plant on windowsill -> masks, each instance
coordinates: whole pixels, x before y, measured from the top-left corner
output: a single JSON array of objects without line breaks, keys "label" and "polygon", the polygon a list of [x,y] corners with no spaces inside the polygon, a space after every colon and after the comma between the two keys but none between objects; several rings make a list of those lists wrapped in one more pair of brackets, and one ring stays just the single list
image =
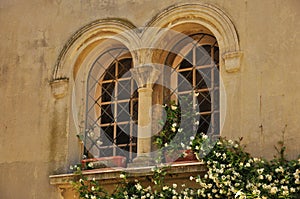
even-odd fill
[{"label": "plant on windowsill", "polygon": [[[189,145],[190,141],[190,137],[194,136],[193,132],[196,121],[194,112],[192,108],[192,100],[188,101],[190,96],[181,98],[181,105],[185,106],[182,108],[172,100],[168,105],[163,105],[165,112],[166,117],[165,121],[161,121],[162,130],[154,136],[154,145],[156,145],[159,150],[161,154],[161,159],[164,159],[165,162],[182,161],[195,161],[196,159],[194,154]],[[180,110],[184,108],[184,111]]]}]

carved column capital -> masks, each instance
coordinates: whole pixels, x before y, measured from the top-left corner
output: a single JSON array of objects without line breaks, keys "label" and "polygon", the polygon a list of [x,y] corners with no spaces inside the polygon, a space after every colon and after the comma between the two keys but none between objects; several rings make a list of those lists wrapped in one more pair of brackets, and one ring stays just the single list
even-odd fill
[{"label": "carved column capital", "polygon": [[155,66],[151,65],[143,65],[145,66],[141,66],[133,68],[130,70],[133,78],[136,82],[138,84],[138,88],[151,88],[158,78],[161,72],[161,71],[156,68]]}]

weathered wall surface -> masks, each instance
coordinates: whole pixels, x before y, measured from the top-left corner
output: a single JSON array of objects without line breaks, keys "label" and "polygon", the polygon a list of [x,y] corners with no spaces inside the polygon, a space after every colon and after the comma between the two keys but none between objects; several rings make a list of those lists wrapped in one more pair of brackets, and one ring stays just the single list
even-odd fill
[{"label": "weathered wall surface", "polygon": [[[97,19],[112,17],[127,19],[138,27],[142,26],[156,14],[171,5],[181,2],[196,2],[169,0],[162,1],[138,0],[86,0],[82,1],[60,0],[0,0],[0,90],[1,96],[0,113],[0,198],[7,199],[28,198],[60,198],[55,188],[49,185],[48,175],[61,172],[71,161],[66,154],[72,153],[67,144],[76,132],[69,130],[68,124],[70,103],[70,96],[57,100],[53,97],[49,83],[54,66],[60,51],[69,38],[81,27]],[[239,36],[241,48],[244,53],[240,72],[228,73],[222,70],[222,76],[227,90],[227,111],[223,135],[230,137],[244,137],[244,143],[248,144],[248,150],[258,156],[272,157],[275,153],[273,146],[278,141],[285,141],[289,157],[296,157],[300,152],[300,115],[300,66],[300,42],[298,38],[300,33],[300,2],[296,0],[262,1],[258,0],[244,1],[239,0],[229,1],[211,0],[213,1],[201,1],[215,5],[225,11],[235,24]]]}]

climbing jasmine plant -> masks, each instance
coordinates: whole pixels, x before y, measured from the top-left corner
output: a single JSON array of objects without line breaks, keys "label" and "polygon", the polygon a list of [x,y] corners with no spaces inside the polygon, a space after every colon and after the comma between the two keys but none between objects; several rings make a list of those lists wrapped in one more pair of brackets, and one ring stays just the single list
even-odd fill
[{"label": "climbing jasmine plant", "polygon": [[88,181],[77,166],[76,169],[78,180],[73,182],[74,188],[78,193],[80,198],[93,199],[106,199],[110,198],[123,199],[187,199],[191,198],[200,199],[212,199],[216,198],[229,199],[235,198],[242,199],[274,199],[283,198],[288,199],[292,198],[296,199],[300,198],[300,158],[293,160],[287,160],[284,156],[284,145],[279,152],[279,156],[269,161],[259,158],[252,157],[249,153],[245,152],[244,148],[241,144],[241,140],[234,141],[221,138],[212,146],[209,143],[211,142],[210,138],[203,134],[191,138],[190,142],[190,146],[199,159],[204,162],[207,168],[207,172],[203,175],[190,176],[186,181],[191,181],[194,186],[186,187],[183,181],[181,186],[175,183],[167,184],[163,180],[168,176],[167,167],[154,167],[152,171],[153,173],[149,180],[149,186],[143,186],[137,179],[129,180],[129,174],[121,173],[120,178],[121,180],[114,191],[110,194],[104,190],[97,180]]}]

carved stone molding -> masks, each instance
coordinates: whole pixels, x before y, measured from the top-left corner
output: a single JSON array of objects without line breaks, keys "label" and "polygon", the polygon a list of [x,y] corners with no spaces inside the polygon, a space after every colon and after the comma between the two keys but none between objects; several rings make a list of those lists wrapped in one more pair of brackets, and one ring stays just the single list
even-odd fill
[{"label": "carved stone molding", "polygon": [[68,92],[68,88],[69,80],[68,78],[64,78],[60,79],[57,79],[50,82],[50,84],[53,96],[57,99],[60,99],[66,96]]}]

